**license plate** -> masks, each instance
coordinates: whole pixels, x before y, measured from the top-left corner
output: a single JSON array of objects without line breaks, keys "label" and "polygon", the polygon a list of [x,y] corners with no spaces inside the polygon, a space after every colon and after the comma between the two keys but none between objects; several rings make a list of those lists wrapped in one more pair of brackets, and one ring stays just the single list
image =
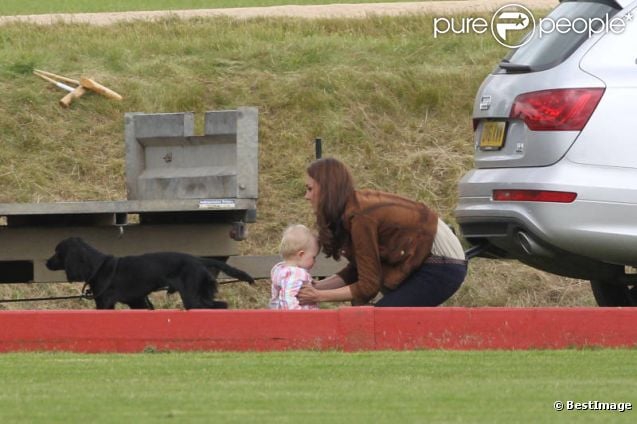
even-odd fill
[{"label": "license plate", "polygon": [[502,148],[504,142],[506,121],[486,121],[483,125],[479,145],[480,149],[487,150],[496,150]]}]

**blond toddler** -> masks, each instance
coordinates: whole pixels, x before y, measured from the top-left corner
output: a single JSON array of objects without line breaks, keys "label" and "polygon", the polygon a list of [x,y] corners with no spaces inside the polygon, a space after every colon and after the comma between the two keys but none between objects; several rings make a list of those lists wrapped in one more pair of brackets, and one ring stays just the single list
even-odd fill
[{"label": "blond toddler", "polygon": [[319,249],[317,238],[306,226],[299,224],[289,226],[284,232],[280,246],[280,251],[283,261],[276,264],[271,271],[271,279],[272,283],[271,292],[270,309],[318,309],[318,304],[300,305],[296,297],[303,283],[312,283],[312,277],[309,272],[314,265]]}]

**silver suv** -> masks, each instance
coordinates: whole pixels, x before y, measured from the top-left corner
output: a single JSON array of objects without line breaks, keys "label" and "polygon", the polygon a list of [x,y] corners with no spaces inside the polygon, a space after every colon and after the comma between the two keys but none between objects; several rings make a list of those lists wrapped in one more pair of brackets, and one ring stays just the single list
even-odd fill
[{"label": "silver suv", "polygon": [[[493,258],[512,258],[539,269],[568,277],[590,280],[597,303],[601,306],[637,306],[637,275],[630,272],[637,262],[637,0],[587,0],[562,2],[546,17],[557,23],[562,18],[582,24],[593,22],[593,35],[574,25],[571,30],[539,35],[538,31],[528,36],[526,44],[510,52],[484,81],[476,97],[473,112],[475,151],[475,168],[465,175],[459,183],[459,201],[455,213],[463,235],[473,246],[473,254]],[[626,24],[621,31],[603,31],[599,23],[619,19]]]}]

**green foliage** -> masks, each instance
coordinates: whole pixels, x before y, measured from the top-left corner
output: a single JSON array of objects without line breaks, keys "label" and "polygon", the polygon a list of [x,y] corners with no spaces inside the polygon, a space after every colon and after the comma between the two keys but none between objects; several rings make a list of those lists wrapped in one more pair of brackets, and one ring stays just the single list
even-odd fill
[{"label": "green foliage", "polygon": [[329,352],[233,353],[161,353],[149,346],[148,353],[131,355],[27,354],[4,354],[0,366],[3,382],[0,390],[0,421],[5,422],[51,423],[76,422],[106,423],[131,421],[136,423],[177,422],[309,422],[377,423],[454,422],[492,423],[585,421],[590,422],[632,422],[634,411],[554,411],[554,401],[575,401],[632,402],[637,385],[633,350],[504,351],[466,352],[448,351],[378,352],[353,353]]}]

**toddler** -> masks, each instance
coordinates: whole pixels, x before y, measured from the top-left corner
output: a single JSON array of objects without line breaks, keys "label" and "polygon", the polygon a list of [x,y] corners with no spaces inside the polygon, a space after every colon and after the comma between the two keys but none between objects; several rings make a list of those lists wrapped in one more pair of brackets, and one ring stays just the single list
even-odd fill
[{"label": "toddler", "polygon": [[290,226],[284,231],[280,247],[280,251],[283,261],[276,264],[271,271],[271,279],[272,283],[270,309],[319,309],[318,304],[300,306],[296,296],[303,283],[312,283],[312,277],[309,271],[314,265],[319,249],[317,238],[306,226],[299,224]]}]

